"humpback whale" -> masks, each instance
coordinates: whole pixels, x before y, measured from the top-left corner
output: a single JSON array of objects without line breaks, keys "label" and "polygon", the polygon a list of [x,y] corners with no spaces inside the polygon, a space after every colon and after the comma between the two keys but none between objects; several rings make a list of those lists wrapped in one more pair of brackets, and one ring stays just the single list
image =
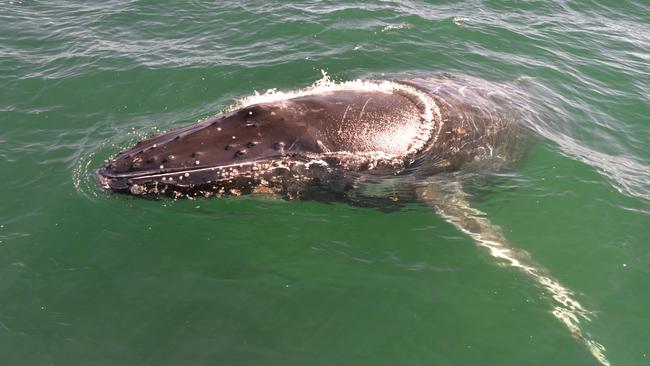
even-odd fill
[{"label": "humpback whale", "polygon": [[308,198],[324,194],[344,199],[360,195],[379,196],[387,194],[382,184],[387,184],[389,189],[428,205],[449,223],[470,237],[500,262],[522,271],[544,291],[552,307],[551,313],[579,340],[602,365],[609,365],[604,348],[583,328],[593,315],[576,300],[573,292],[551,276],[544,267],[534,262],[526,251],[510,245],[500,228],[489,221],[484,213],[472,206],[463,185],[469,175],[504,171],[523,159],[529,139],[526,126],[528,109],[523,97],[517,90],[506,86],[466,77],[442,76],[404,80],[375,80],[334,83],[325,78],[308,88],[287,92],[271,92],[246,98],[225,112],[144,140],[116,155],[96,171],[96,176],[103,189],[140,196],[203,197],[256,193],[275,194],[289,199]]},{"label": "humpback whale", "polygon": [[455,171],[490,161],[494,165],[513,162],[520,137],[510,105],[500,94],[489,94],[489,90],[469,89],[467,85],[461,86],[452,79],[442,79],[436,84],[424,79],[405,81],[368,81],[345,84],[335,84],[316,90],[305,90],[285,98],[249,104],[143,141],[117,155],[96,172],[99,181],[105,189],[139,195],[202,196],[240,194],[264,191],[278,193],[289,198],[307,196],[318,189],[344,195],[367,180],[403,175],[431,176],[437,173]]}]

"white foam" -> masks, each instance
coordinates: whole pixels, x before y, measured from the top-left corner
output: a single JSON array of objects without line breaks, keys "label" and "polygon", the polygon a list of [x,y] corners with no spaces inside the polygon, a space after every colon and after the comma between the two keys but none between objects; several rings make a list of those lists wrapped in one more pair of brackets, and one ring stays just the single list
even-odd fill
[{"label": "white foam", "polygon": [[408,25],[404,24],[391,24],[384,26],[381,31],[384,32],[390,31],[393,30],[408,29],[409,27]]}]

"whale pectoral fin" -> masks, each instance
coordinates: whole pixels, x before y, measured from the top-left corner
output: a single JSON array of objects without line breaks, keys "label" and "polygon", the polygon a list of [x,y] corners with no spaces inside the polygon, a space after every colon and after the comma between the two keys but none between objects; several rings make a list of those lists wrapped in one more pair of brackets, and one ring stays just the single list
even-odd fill
[{"label": "whale pectoral fin", "polygon": [[606,366],[610,364],[605,355],[605,347],[594,339],[584,329],[584,324],[591,321],[592,312],[584,308],[575,298],[574,292],[563,285],[549,274],[545,268],[534,262],[527,251],[513,246],[509,243],[499,226],[491,223],[484,212],[470,205],[469,196],[462,188],[462,182],[454,175],[441,178],[437,177],[425,184],[421,184],[416,187],[416,195],[421,202],[432,208],[449,223],[472,238],[479,246],[487,248],[492,256],[496,258],[503,264],[519,269],[533,279],[536,285],[550,295],[549,301],[552,308],[551,312],[569,331],[573,338],[584,344],[593,356],[602,364]]},{"label": "whale pectoral fin", "polygon": [[448,222],[461,231],[473,238],[480,245],[489,249],[491,255],[504,260],[514,267],[520,267],[525,270],[529,267],[525,264],[532,262],[530,255],[524,250],[511,247],[502,232],[500,227],[491,223],[483,212],[471,206],[468,195],[462,188],[462,183],[454,176],[447,176],[416,188],[416,195],[420,201],[432,208]]}]

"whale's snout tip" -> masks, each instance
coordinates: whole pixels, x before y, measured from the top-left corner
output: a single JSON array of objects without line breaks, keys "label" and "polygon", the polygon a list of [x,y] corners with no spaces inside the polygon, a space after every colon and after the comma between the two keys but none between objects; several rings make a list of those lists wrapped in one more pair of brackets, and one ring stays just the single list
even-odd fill
[{"label": "whale's snout tip", "polygon": [[95,170],[94,174],[95,178],[99,185],[103,190],[110,191],[123,191],[128,190],[129,187],[128,180],[124,178],[116,176],[111,167],[110,164],[108,164]]}]

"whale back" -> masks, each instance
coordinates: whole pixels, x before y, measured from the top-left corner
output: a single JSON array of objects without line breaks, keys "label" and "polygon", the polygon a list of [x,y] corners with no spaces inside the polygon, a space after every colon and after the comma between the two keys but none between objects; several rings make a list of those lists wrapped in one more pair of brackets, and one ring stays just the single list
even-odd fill
[{"label": "whale back", "polygon": [[431,175],[443,171],[467,171],[498,172],[517,165],[525,159],[530,143],[530,134],[524,123],[525,100],[518,91],[508,86],[468,77],[461,78],[443,76],[433,78],[409,80],[402,82],[424,91],[434,99],[439,109],[441,117],[441,125],[438,136],[419,156],[416,165],[419,175]]}]

